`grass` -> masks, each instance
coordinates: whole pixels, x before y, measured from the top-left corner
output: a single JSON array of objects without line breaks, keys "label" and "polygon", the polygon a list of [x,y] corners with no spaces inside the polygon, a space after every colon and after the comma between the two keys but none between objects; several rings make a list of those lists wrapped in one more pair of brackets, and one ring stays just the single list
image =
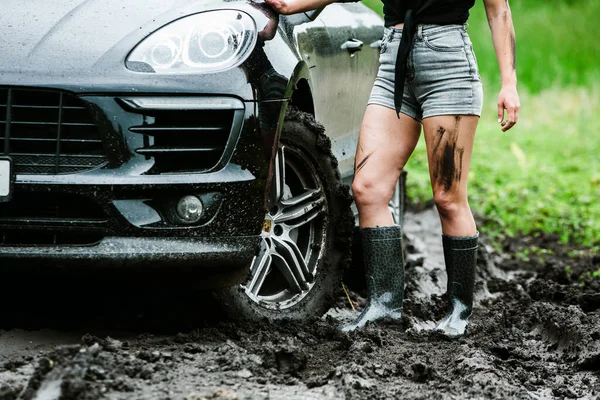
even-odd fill
[{"label": "grass", "polygon": [[[594,39],[600,36],[600,2],[596,0],[510,0],[517,41],[517,68],[520,87],[534,94],[553,87],[586,86],[600,81],[600,41]],[[497,64],[493,47],[491,43],[491,36],[482,2],[478,1],[472,10],[468,30],[478,57],[480,72],[490,87],[498,87],[500,83]]]},{"label": "grass", "polygon": [[[469,197],[472,208],[486,217],[482,230],[494,238],[523,234],[533,234],[540,231],[558,234],[562,242],[593,247],[600,251],[600,132],[600,40],[600,23],[600,0],[559,0],[551,1],[514,0],[510,2],[517,35],[517,67],[522,108],[518,125],[507,133],[502,133],[496,121],[496,96],[499,89],[499,72],[482,3],[478,1],[472,11],[469,30],[477,55],[486,95],[483,113],[478,129],[469,181]],[[409,171],[408,192],[412,202],[419,203],[432,199],[424,141],[420,141],[407,167]],[[363,0],[380,11],[379,0]]]}]

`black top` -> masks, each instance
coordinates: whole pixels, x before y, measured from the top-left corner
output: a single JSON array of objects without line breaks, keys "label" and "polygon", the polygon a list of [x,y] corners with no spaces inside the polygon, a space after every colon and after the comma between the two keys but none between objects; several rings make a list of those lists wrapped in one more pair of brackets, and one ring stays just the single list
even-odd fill
[{"label": "black top", "polygon": [[464,24],[467,20],[469,16],[469,11],[473,6],[476,0],[382,0],[384,5],[383,10],[384,12],[385,26],[391,26],[404,22],[408,9],[412,9],[416,12],[418,23],[427,24],[437,24],[441,25],[452,24]]}]

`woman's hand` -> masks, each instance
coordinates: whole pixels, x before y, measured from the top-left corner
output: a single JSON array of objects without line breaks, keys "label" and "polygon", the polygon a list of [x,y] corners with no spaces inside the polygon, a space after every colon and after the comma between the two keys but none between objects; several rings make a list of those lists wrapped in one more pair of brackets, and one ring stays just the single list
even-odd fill
[{"label": "woman's hand", "polygon": [[266,4],[269,4],[277,13],[287,15],[297,13],[293,9],[294,4],[294,0],[264,0]]},{"label": "woman's hand", "polygon": [[[498,121],[501,125],[503,133],[505,132],[513,127],[518,122],[520,106],[519,96],[517,92],[516,85],[507,85],[502,87],[498,97]],[[507,120],[504,122],[504,113],[505,109],[507,114]]]},{"label": "woman's hand", "polygon": [[274,10],[280,14],[286,15],[318,9],[324,7],[329,4],[333,3],[336,0],[264,0],[266,4],[269,4]]}]

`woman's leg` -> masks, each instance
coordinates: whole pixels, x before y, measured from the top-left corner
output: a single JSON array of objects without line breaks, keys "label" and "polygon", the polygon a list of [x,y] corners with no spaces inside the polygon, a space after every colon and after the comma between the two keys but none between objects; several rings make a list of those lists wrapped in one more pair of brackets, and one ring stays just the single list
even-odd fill
[{"label": "woman's leg", "polygon": [[363,327],[365,324],[387,318],[396,320],[401,319],[404,287],[404,266],[401,227],[394,224],[388,205],[401,171],[417,143],[420,133],[420,123],[404,114],[398,119],[394,110],[379,105],[368,105],[363,122],[357,151],[353,192],[359,212],[360,226],[359,231],[362,245],[368,298],[366,307],[355,321],[342,327],[345,332]]},{"label": "woman's leg", "polygon": [[367,106],[361,129],[355,159],[355,173],[352,189],[354,198],[359,214],[360,227],[393,226],[393,220],[388,208],[388,205],[401,172],[419,140],[421,126],[419,122],[402,113],[399,120],[394,110],[383,106],[371,104]]},{"label": "woman's leg", "polygon": [[425,117],[423,124],[428,156],[430,177],[435,203],[439,213],[444,235],[451,236],[473,236],[477,231],[467,198],[467,182],[476,128],[479,120],[477,116],[446,116]]},{"label": "woman's leg", "polygon": [[434,200],[440,216],[443,234],[442,238],[446,268],[448,278],[447,293],[450,309],[437,328],[448,336],[454,337],[463,335],[468,324],[472,311],[476,261],[478,242],[478,235],[473,217],[467,199],[467,181],[478,116],[438,116],[425,119],[423,123],[425,132],[431,181],[434,195]]}]

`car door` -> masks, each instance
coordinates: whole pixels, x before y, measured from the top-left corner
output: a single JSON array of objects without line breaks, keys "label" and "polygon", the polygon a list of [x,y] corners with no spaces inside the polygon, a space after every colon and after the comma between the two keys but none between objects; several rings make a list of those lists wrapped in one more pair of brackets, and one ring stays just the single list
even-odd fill
[{"label": "car door", "polygon": [[332,149],[339,162],[339,168],[343,177],[348,178],[353,174],[354,156],[363,115],[378,68],[379,44],[383,29],[383,23],[380,17],[365,6],[359,3],[335,3],[328,6],[311,22],[302,25],[295,33],[300,53],[309,66],[317,120],[324,125],[332,142]]},{"label": "car door", "polygon": [[352,27],[356,40],[361,41],[363,44],[360,51],[356,53],[357,69],[357,78],[354,83],[355,89],[355,96],[354,100],[355,112],[353,113],[355,126],[360,126],[365,109],[378,71],[379,65],[380,46],[383,33],[383,21],[381,17],[361,3],[350,3],[346,5],[352,16]]},{"label": "car door", "polygon": [[[352,43],[346,42],[354,46],[353,61],[352,77],[346,84],[351,86],[351,97],[347,98],[350,103],[348,107],[349,112],[344,116],[348,119],[347,123],[351,124],[351,134],[336,138],[333,145],[334,154],[338,155],[340,172],[345,179],[353,176],[355,150],[357,145],[358,135],[366,107],[379,66],[379,46],[383,31],[383,21],[377,14],[361,3],[347,3],[338,5],[345,11],[342,19],[341,12],[337,13],[338,17],[336,21],[343,20],[348,25],[352,32]],[[353,51],[350,47],[347,51]]]},{"label": "car door", "polygon": [[354,113],[356,112],[354,98],[357,94],[354,83],[358,77],[358,59],[356,55],[359,49],[348,49],[348,44],[353,45],[354,35],[350,13],[346,9],[346,5],[338,4],[328,6],[311,22],[297,26],[296,38],[300,55],[308,65],[310,69],[311,88],[315,105],[315,112],[317,120],[325,126],[327,134],[332,140],[333,152],[340,162],[348,162],[348,157],[353,156],[355,150],[344,144],[347,139],[353,136],[357,136],[358,130]]}]

